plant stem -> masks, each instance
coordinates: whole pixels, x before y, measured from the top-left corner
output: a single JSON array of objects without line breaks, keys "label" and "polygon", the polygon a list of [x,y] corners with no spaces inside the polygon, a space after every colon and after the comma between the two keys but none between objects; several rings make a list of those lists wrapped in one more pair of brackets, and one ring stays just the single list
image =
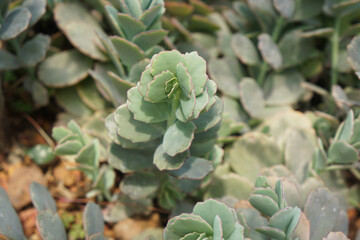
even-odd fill
[{"label": "plant stem", "polygon": [[[272,40],[276,43],[278,40],[280,36],[281,30],[283,26],[284,22],[284,18],[280,16],[277,19],[275,27],[272,33]],[[257,81],[260,86],[262,86],[267,72],[269,67],[269,65],[264,60],[260,68],[260,72]]]},{"label": "plant stem", "polygon": [[337,17],[335,21],[335,25],[334,30],[332,37],[331,56],[331,79],[330,92],[332,88],[332,87],[337,84],[337,70],[338,66],[339,48],[339,34],[341,22],[341,18],[339,17]]}]

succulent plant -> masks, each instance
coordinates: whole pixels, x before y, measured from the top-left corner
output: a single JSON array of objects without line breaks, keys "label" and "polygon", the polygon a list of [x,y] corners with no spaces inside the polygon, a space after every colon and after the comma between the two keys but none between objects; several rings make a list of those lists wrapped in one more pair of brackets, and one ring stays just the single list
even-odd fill
[{"label": "succulent plant", "polygon": [[[65,228],[61,219],[57,212],[56,203],[46,188],[40,184],[33,182],[30,187],[30,192],[33,203],[38,213],[36,219],[36,225],[42,239],[50,239],[63,240],[67,239]],[[21,224],[17,215],[11,204],[11,203],[4,189],[0,187],[0,199],[1,203],[0,212],[0,224],[1,222],[0,231],[0,235],[10,239],[26,239],[23,232]],[[98,205],[94,204],[93,202],[89,202],[86,206],[83,214],[84,228],[86,236],[86,239],[105,239],[103,235],[104,233],[104,224],[101,210]]]},{"label": "succulent plant", "polygon": [[348,168],[357,175],[356,173],[360,171],[358,169],[358,165],[359,155],[358,157],[359,150],[359,146],[360,140],[358,136],[358,133],[360,129],[360,120],[354,118],[354,112],[350,109],[344,122],[340,124],[332,141],[326,152],[324,146],[324,145],[320,139],[319,143],[315,153],[314,154],[313,166],[312,166],[315,171],[320,172],[324,171],[326,169],[332,169],[332,170]]},{"label": "succulent plant", "polygon": [[92,195],[99,195],[103,194],[109,200],[111,197],[109,190],[113,186],[115,179],[115,174],[112,168],[106,165],[99,166],[100,164],[101,151],[102,149],[98,138],[92,139],[86,134],[83,131],[75,121],[70,121],[67,126],[67,128],[61,127],[55,127],[53,130],[53,137],[58,143],[55,149],[55,154],[58,156],[65,156],[70,157],[76,161],[75,169],[81,170],[93,183],[92,190],[87,194]]},{"label": "succulent plant", "polygon": [[258,177],[256,181],[254,191],[250,197],[249,201],[253,207],[260,211],[264,215],[269,217],[268,225],[263,227],[258,227],[254,229],[259,232],[272,238],[281,240],[282,239],[290,239],[295,229],[299,222],[300,218],[301,211],[299,208],[287,207],[286,201],[283,188],[281,181],[277,181],[275,189],[272,188],[266,177]]},{"label": "succulent plant", "polygon": [[[120,106],[107,120],[115,122],[114,129],[109,129],[111,135],[116,142],[124,147],[141,143],[150,143],[160,140],[153,157],[154,164],[161,170],[179,170],[173,172],[178,176],[182,170],[196,164],[211,165],[210,162],[200,157],[209,153],[216,139],[216,131],[221,119],[222,104],[220,99],[215,96],[216,90],[216,84],[207,78],[205,61],[194,52],[183,55],[176,51],[162,52],[154,56],[144,72],[137,86],[132,88],[128,92],[128,103]],[[194,178],[203,178],[202,172],[201,174]],[[185,167],[181,168],[185,163]]]},{"label": "succulent plant", "polygon": [[[113,142],[110,148],[109,164],[125,173],[135,173],[126,177],[124,182],[121,186],[123,191],[129,183],[131,187],[126,192],[133,193],[132,187],[137,186],[144,189],[142,192],[153,196],[155,192],[159,194],[160,204],[165,208],[170,208],[185,196],[182,192],[189,193],[198,187],[201,179],[214,169],[211,154],[215,150],[214,146],[221,120],[222,104],[221,100],[215,96],[216,84],[207,78],[205,61],[194,52],[183,55],[176,51],[160,52],[153,57],[151,62],[143,73],[137,86],[132,88],[128,92],[128,101],[106,118],[106,125],[109,131],[109,135]],[[142,175],[155,180],[146,182],[152,186],[151,194],[145,190],[146,184],[142,183]],[[152,170],[153,173],[140,173],[145,170]],[[159,174],[159,170],[167,171]],[[154,169],[155,165],[158,170]]]},{"label": "succulent plant", "polygon": [[163,234],[163,238],[166,240],[189,239],[210,239],[239,240],[244,239],[243,233],[245,228],[241,225],[234,209],[230,208],[224,204],[212,199],[209,199],[204,202],[198,203],[195,206],[191,214],[182,214],[169,220]]}]

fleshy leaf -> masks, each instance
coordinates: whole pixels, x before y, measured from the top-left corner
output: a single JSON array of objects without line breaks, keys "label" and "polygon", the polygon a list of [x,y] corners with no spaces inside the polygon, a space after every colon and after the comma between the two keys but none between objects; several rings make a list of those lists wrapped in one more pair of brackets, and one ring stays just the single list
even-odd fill
[{"label": "fleshy leaf", "polygon": [[46,35],[40,34],[38,34],[32,39],[26,42],[19,51],[18,54],[19,59],[24,66],[33,67],[38,63],[44,59],[46,55],[46,53],[50,45],[50,37]]},{"label": "fleshy leaf", "polygon": [[24,8],[20,7],[15,9],[8,13],[8,14],[3,21],[1,25],[0,32],[0,39],[3,40],[8,40],[14,38],[24,31],[25,31],[29,24],[30,23],[31,15],[30,11],[26,8]]},{"label": "fleshy leaf", "polygon": [[20,221],[16,213],[11,204],[11,202],[5,190],[1,187],[0,188],[0,234],[6,236],[7,238],[14,239],[25,240],[26,238],[23,232],[22,226]]},{"label": "fleshy leaf", "polygon": [[133,119],[131,112],[127,109],[125,105],[121,105],[115,112],[114,117],[115,121],[118,125],[118,134],[123,137],[133,142],[144,142],[148,141],[153,140],[161,136],[165,131],[165,124],[156,123],[150,124],[144,123]]},{"label": "fleshy leaf", "polygon": [[102,212],[99,206],[92,202],[89,202],[86,206],[84,212],[84,228],[87,238],[88,238],[95,234],[99,234],[96,239],[104,239],[103,235],[104,231],[104,227],[103,216]]},{"label": "fleshy leaf", "polygon": [[150,103],[144,100],[140,94],[137,87],[134,87],[129,90],[127,94],[128,99],[128,103],[127,107],[134,115],[134,119],[147,123],[153,123],[165,121],[169,118],[170,110],[170,105],[166,102],[154,103]]},{"label": "fleshy leaf", "polygon": [[142,172],[138,172],[131,175],[125,177],[122,181],[120,185],[122,191],[132,199],[137,200],[149,198],[153,195],[155,194],[158,189],[160,182],[156,174],[152,173]]},{"label": "fleshy leaf", "polygon": [[53,213],[56,213],[57,209],[56,204],[54,200],[49,192],[45,187],[38,183],[34,182],[30,185],[30,192],[32,200],[32,201],[38,212],[49,210]]},{"label": "fleshy leaf", "polygon": [[196,128],[195,124],[192,122],[184,123],[180,121],[176,121],[175,123],[168,128],[164,135],[163,143],[164,151],[167,154],[171,156],[175,156],[176,154],[181,153],[185,151],[189,148],[194,137],[194,132]]},{"label": "fleshy leaf", "polygon": [[168,32],[164,30],[160,29],[162,30],[155,30],[144,32],[142,32],[134,36],[133,41],[133,43],[140,47],[143,51],[146,51],[157,44],[166,36]]},{"label": "fleshy leaf", "polygon": [[211,162],[205,159],[201,158],[193,157],[189,157],[191,158],[186,159],[184,164],[177,170],[172,171],[171,174],[175,175],[177,178],[182,179],[202,179],[212,171],[213,171],[213,167]]},{"label": "fleshy leaf", "polygon": [[38,75],[41,81],[46,85],[50,87],[62,87],[74,85],[82,80],[87,76],[90,69],[92,65],[92,60],[86,57],[73,49],[68,51],[64,51],[53,55],[40,64]]},{"label": "fleshy leaf", "polygon": [[246,36],[239,33],[236,33],[232,38],[231,45],[237,57],[244,63],[250,65],[256,65],[260,63],[260,61],[258,53],[255,46],[254,45]]},{"label": "fleshy leaf", "polygon": [[178,154],[173,157],[169,155],[164,152],[163,145],[161,145],[163,144],[159,145],[154,154],[154,164],[161,170],[173,170],[178,169],[183,165],[185,161],[189,156],[190,155],[189,151],[186,151],[182,153]]}]

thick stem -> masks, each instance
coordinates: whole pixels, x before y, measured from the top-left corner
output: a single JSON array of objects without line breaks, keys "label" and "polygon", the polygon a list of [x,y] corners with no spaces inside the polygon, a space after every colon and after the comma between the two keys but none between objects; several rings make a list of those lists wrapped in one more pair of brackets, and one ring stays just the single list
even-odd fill
[{"label": "thick stem", "polygon": [[339,53],[339,34],[341,22],[341,18],[339,17],[337,17],[335,21],[335,25],[334,30],[332,37],[331,46],[331,81],[330,90],[331,92],[332,87],[337,84],[337,73]]},{"label": "thick stem", "polygon": [[[276,43],[279,39],[282,27],[283,27],[284,22],[284,18],[280,16],[277,20],[276,23],[275,27],[272,33],[272,40]],[[257,81],[260,86],[262,86],[267,72],[269,67],[269,66],[264,60],[260,68],[260,73],[259,73]]]}]

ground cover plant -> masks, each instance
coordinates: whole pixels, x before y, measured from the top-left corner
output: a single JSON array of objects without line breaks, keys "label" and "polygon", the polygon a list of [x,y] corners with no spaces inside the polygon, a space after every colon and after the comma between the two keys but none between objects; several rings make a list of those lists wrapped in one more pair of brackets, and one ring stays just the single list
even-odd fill
[{"label": "ground cover plant", "polygon": [[0,0],[0,239],[122,239],[126,240],[165,239],[261,240],[274,239],[325,240],[360,239],[360,81],[360,0],[136,0]]}]

